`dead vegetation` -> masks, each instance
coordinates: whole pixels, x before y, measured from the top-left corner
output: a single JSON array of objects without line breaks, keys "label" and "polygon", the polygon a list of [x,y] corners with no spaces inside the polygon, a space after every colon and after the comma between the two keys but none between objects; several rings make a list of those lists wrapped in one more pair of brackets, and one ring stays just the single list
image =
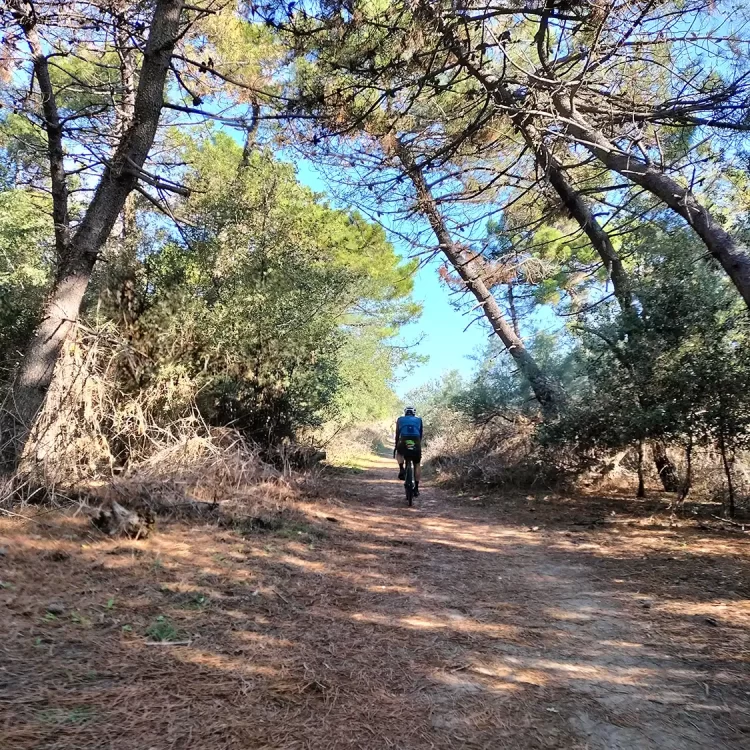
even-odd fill
[{"label": "dead vegetation", "polygon": [[395,419],[391,421],[385,420],[366,424],[342,425],[330,423],[312,437],[319,444],[325,447],[328,463],[333,466],[346,467],[355,466],[359,458],[378,452],[393,439],[395,428]]},{"label": "dead vegetation", "polygon": [[[435,480],[451,489],[482,492],[492,489],[502,489],[578,493],[614,493],[624,498],[634,495],[638,484],[638,453],[636,447],[616,452],[592,452],[582,455],[564,447],[545,448],[535,437],[536,422],[517,416],[511,419],[495,418],[480,426],[461,419],[447,428],[443,425],[438,437],[428,441],[425,453],[426,465]],[[706,448],[692,450],[689,487],[686,481],[688,471],[685,450],[673,445],[668,451],[680,485],[689,491],[684,497],[682,493],[664,494],[652,461],[643,462],[647,491],[669,513],[711,521],[711,516],[725,516],[728,505],[728,490],[725,471],[718,451]],[[750,453],[738,451],[732,461],[733,483],[738,523],[750,517]],[[733,523],[725,518],[724,525]]]},{"label": "dead vegetation", "polygon": [[[228,524],[236,517],[277,516],[288,512],[286,501],[300,491],[315,493],[315,472],[296,476],[291,467],[305,451],[282,446],[275,465],[235,429],[211,427],[202,420],[194,402],[195,385],[176,378],[152,383],[132,393],[123,387],[119,379],[124,367],[138,368],[137,356],[118,333],[105,325],[96,331],[80,326],[75,344],[67,348],[58,367],[65,371],[65,377],[56,378],[42,414],[36,421],[18,472],[0,481],[0,508],[25,514],[27,507],[72,508],[93,521],[106,535],[144,538],[150,534],[157,518],[189,518],[195,521],[223,519]],[[62,392],[61,381],[70,385]]]}]

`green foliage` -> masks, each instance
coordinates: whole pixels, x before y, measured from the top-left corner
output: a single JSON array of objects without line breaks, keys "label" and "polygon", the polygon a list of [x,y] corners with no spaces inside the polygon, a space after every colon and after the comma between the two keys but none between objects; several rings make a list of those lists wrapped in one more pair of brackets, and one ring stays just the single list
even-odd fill
[{"label": "green foliage", "polygon": [[[658,441],[675,446],[704,446],[724,451],[730,468],[736,451],[750,447],[750,323],[740,297],[710,259],[706,258],[699,242],[692,234],[660,218],[640,223],[627,237],[636,309],[622,311],[612,299],[570,319],[569,334],[537,334],[529,348],[540,367],[564,384],[568,399],[559,419],[537,424],[537,441],[553,450],[544,454],[549,461],[563,446],[566,465],[584,464],[596,453],[631,447],[642,441]],[[454,373],[408,397],[418,403],[431,426],[430,434],[461,434],[463,440],[480,439],[489,424],[512,431],[519,417],[535,415],[528,387],[501,348],[493,342],[479,359],[473,377],[463,380]]]},{"label": "green foliage", "polygon": [[409,301],[413,264],[401,262],[380,228],[369,224],[356,214],[334,209],[297,182],[292,166],[276,161],[266,150],[256,150],[245,165],[238,144],[222,134],[197,144],[185,143],[184,150],[193,167],[188,178],[194,193],[180,209],[189,222],[181,235],[152,249],[146,261],[147,309],[139,322],[139,336],[157,366],[154,377],[184,384],[184,393],[198,392],[201,412],[212,423],[233,425],[265,443],[292,437],[297,429],[319,425],[332,416],[350,420],[379,417],[394,401],[389,385],[395,363],[386,341],[419,310]]},{"label": "green foliage", "polygon": [[46,212],[49,208],[47,196],[19,189],[0,191],[0,350],[3,354],[3,365],[11,365],[16,361],[20,349],[32,332],[49,281],[53,255],[52,222]]},{"label": "green foliage", "polygon": [[[409,400],[417,404],[431,427],[431,434],[443,433],[455,428],[457,419],[464,424],[483,426],[497,419],[508,419],[520,414],[533,417],[538,409],[527,380],[522,376],[500,343],[493,339],[476,362],[476,369],[470,378],[464,379],[456,372],[447,373],[442,380],[428,385],[409,394]],[[539,333],[531,340],[528,349],[542,368],[570,391],[574,386],[577,375],[576,354],[570,343],[561,337]]]},{"label": "green foliage", "polygon": [[[127,334],[138,356],[123,363],[119,378],[127,392],[151,389],[159,398],[151,401],[152,417],[163,423],[191,408],[196,400],[204,418],[214,424],[231,424],[263,443],[274,443],[330,419],[349,424],[381,418],[392,410],[396,401],[390,385],[396,369],[404,360],[402,351],[389,345],[402,324],[419,316],[419,307],[410,300],[415,263],[400,260],[382,230],[356,213],[335,209],[297,181],[292,165],[275,160],[268,150],[257,149],[244,166],[239,145],[223,133],[197,143],[182,134],[172,139],[191,166],[184,177],[194,192],[177,207],[182,229],[172,231],[148,204],[138,203],[140,241],[136,319],[127,322]],[[0,192],[0,346],[5,366],[12,364],[31,332],[55,265],[49,198],[35,191],[10,189]],[[112,319],[119,326],[122,322],[116,298],[121,280],[110,278],[115,261],[96,277],[87,297],[87,315]],[[9,146],[21,131],[9,125],[2,130],[9,183],[14,184],[20,168]],[[118,258],[113,240],[113,262]]]},{"label": "green foliage", "polygon": [[159,614],[146,631],[146,635],[154,641],[159,642],[173,642],[179,640],[181,636],[179,631],[167,617]]},{"label": "green foliage", "polygon": [[90,706],[83,705],[70,708],[49,708],[39,711],[36,715],[37,720],[43,724],[54,725],[67,725],[65,724],[80,725],[85,724],[96,718],[96,711]]},{"label": "green foliage", "polygon": [[746,315],[734,290],[725,282],[711,262],[704,260],[695,240],[685,232],[664,232],[651,229],[641,234],[638,253],[645,262],[635,288],[642,314],[635,320],[632,315],[602,310],[587,324],[579,324],[580,344],[579,352],[585,384],[560,423],[546,427],[546,438],[573,443],[584,449],[596,447],[617,448],[650,438],[715,445],[720,440],[731,446],[745,445],[750,427],[750,355],[747,344],[750,332]]},{"label": "green foliage", "polygon": [[353,329],[348,332],[338,352],[340,387],[332,404],[334,417],[338,424],[362,424],[382,419],[393,413],[398,408],[398,400],[391,387],[392,372],[401,364],[403,359],[398,351],[385,346],[379,332],[366,329],[361,330]]},{"label": "green foliage", "polygon": [[25,118],[12,113],[0,120],[0,186],[5,190],[10,190],[20,183],[33,181],[41,175],[47,175],[48,164],[46,135],[42,129]]},{"label": "green foliage", "polygon": [[77,113],[88,110],[100,116],[102,111],[112,107],[112,92],[117,90],[120,85],[119,57],[114,49],[104,50],[93,56],[85,49],[74,49],[74,53],[57,57],[55,65],[50,67],[50,76],[56,95],[58,106],[62,113]]}]

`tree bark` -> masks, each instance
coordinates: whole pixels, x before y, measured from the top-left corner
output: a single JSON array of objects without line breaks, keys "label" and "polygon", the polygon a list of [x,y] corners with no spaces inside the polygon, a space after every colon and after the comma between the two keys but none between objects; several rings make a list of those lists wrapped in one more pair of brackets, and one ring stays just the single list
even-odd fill
[{"label": "tree bark", "polygon": [[68,251],[70,226],[68,203],[69,196],[64,161],[63,128],[59,115],[56,97],[50,76],[48,61],[36,28],[36,15],[33,5],[27,0],[10,0],[9,7],[14,17],[23,31],[30,50],[36,79],[39,86],[45,130],[48,142],[47,146],[50,169],[53,220],[57,263],[59,268],[66,261]]},{"label": "tree bark", "polygon": [[676,469],[668,455],[665,444],[662,441],[654,440],[651,445],[654,462],[656,468],[663,487],[666,492],[679,492],[680,488],[680,484]]},{"label": "tree bark", "polygon": [[[519,108],[515,99],[502,81],[488,76],[473,60],[470,53],[440,15],[423,3],[427,13],[433,18],[447,46],[462,66],[484,89],[501,111],[508,115],[516,130],[534,154],[538,165],[572,217],[579,225],[588,238],[607,271],[613,287],[614,294],[623,312],[634,324],[640,318],[634,303],[634,295],[630,280],[619,256],[614,247],[608,234],[595,217],[589,205],[568,179],[561,164],[545,144],[543,135],[535,125],[533,117]],[[661,443],[654,443],[653,450],[655,464],[665,491],[678,492],[679,484],[675,468]],[[642,486],[642,455],[643,445],[639,445],[639,463],[640,481]]]},{"label": "tree bark", "polygon": [[727,482],[728,498],[728,507],[725,507],[724,512],[732,519],[735,514],[735,495],[731,464],[727,454],[727,449],[724,425],[721,423],[719,433],[719,447],[724,471]]},{"label": "tree bark", "polygon": [[644,498],[646,494],[645,489],[644,462],[644,441],[641,437],[638,442],[637,447],[637,471],[638,479],[637,498]]},{"label": "tree bark", "polygon": [[408,148],[397,141],[396,154],[415,188],[420,211],[428,220],[439,243],[441,250],[452,265],[468,290],[473,294],[492,328],[516,362],[521,372],[528,382],[545,415],[550,416],[557,414],[564,400],[562,388],[542,371],[519,337],[505,318],[499,305],[482,278],[482,271],[478,255],[454,242],[419,167]]},{"label": "tree bark", "polygon": [[511,320],[514,332],[519,339],[521,338],[520,324],[516,306],[515,303],[515,297],[513,289],[513,283],[507,283],[507,298]]},{"label": "tree bark", "polygon": [[685,479],[678,496],[678,503],[681,505],[685,500],[690,492],[692,486],[693,468],[692,461],[694,445],[694,439],[691,431],[688,436],[688,442],[685,449],[686,464]]},{"label": "tree bark", "polygon": [[618,254],[614,248],[608,234],[594,216],[591,208],[569,181],[561,165],[538,136],[539,140],[533,137],[533,130],[527,126],[519,130],[529,146],[534,149],[539,166],[543,169],[550,184],[555,190],[571,216],[579,225],[595,249],[608,273],[616,299],[625,314],[633,310],[633,293],[627,273]]},{"label": "tree bark", "polygon": [[70,243],[66,258],[60,268],[42,313],[42,319],[26,349],[13,393],[13,407],[18,429],[13,458],[18,462],[33,422],[44,402],[60,351],[77,319],[83,297],[99,254],[136,182],[154,140],[163,103],[163,93],[172,52],[178,36],[184,0],[157,0],[143,57],[132,122],[122,136],[113,156],[105,168],[92,200],[80,225]]},{"label": "tree bark", "polygon": [[250,124],[247,128],[245,134],[245,139],[241,164],[239,170],[247,168],[250,164],[251,157],[255,147],[255,141],[260,122],[260,116],[261,112],[259,103],[256,101],[252,101],[252,119]]},{"label": "tree bark", "polygon": [[[532,118],[519,110],[512,97],[501,82],[491,82],[463,51],[460,45],[450,31],[446,30],[453,51],[467,70],[485,89],[502,110],[508,113],[517,131],[535,155],[537,163],[573,219],[577,222],[597,252],[611,280],[615,296],[623,313],[632,323],[636,323],[639,318],[629,277],[614,247],[608,234],[594,216],[591,208],[568,179],[562,166],[546,145],[542,135],[535,126]],[[665,491],[676,492],[680,489],[675,467],[669,458],[663,444],[657,441],[652,448],[656,468]]]},{"label": "tree bark", "polygon": [[[138,317],[136,293],[137,251],[137,233],[135,195],[131,192],[125,199],[120,218],[120,230],[118,256],[118,262],[114,264],[116,289],[109,288],[110,294],[114,291],[122,320],[126,327],[131,326]],[[116,9],[115,34],[115,47],[119,60],[121,90],[119,100],[116,106],[116,126],[118,138],[123,138],[132,124],[135,112],[136,94],[136,49],[130,39],[126,22],[127,0],[123,0]]]},{"label": "tree bark", "polygon": [[748,307],[750,307],[750,256],[745,248],[716,221],[706,207],[699,202],[690,189],[684,187],[653,165],[622,151],[576,111],[574,105],[563,95],[553,97],[558,110],[563,117],[567,132],[573,139],[585,148],[608,168],[645,189],[661,200],[688,223],[703,241],[709,252],[720,264],[732,281]]}]

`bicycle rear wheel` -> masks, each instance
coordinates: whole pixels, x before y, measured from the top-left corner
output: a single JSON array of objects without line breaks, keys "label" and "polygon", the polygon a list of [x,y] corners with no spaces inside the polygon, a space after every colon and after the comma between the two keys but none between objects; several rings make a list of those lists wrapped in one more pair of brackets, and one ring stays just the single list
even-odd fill
[{"label": "bicycle rear wheel", "polygon": [[407,503],[410,508],[413,505],[414,489],[414,470],[412,461],[408,461],[407,464],[406,469],[405,490]]}]

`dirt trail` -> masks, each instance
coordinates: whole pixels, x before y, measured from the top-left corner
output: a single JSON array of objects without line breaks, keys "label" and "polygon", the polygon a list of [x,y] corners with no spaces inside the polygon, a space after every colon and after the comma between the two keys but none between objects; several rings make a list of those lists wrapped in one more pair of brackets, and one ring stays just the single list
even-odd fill
[{"label": "dirt trail", "polygon": [[[406,508],[392,460],[373,456],[366,471],[341,480],[336,499],[307,506],[314,525],[261,534],[185,523],[166,528],[146,543],[82,542],[79,526],[61,533],[59,525],[5,537],[0,565],[0,747],[27,750],[110,748],[202,750],[263,748],[447,750],[451,748],[595,750],[674,750],[747,748],[750,743],[750,688],[747,682],[748,598],[737,589],[705,592],[718,584],[670,579],[677,554],[667,550],[627,557],[636,537],[570,531],[571,526],[543,522],[533,531],[510,506],[473,507],[427,484],[414,509]],[[712,569],[747,575],[747,548],[735,545],[717,550],[697,545],[688,553]],[[174,626],[177,645],[150,645],[148,626]],[[654,584],[643,571],[661,566],[661,578]],[[57,616],[45,615],[45,602],[58,602]],[[659,531],[648,538],[656,545],[668,534]]]},{"label": "dirt trail", "polygon": [[[604,748],[609,750],[749,747],[750,693],[740,692],[729,699],[715,685],[715,670],[655,645],[650,600],[644,599],[636,610],[623,608],[618,591],[609,588],[592,565],[581,562],[578,544],[567,550],[542,529],[502,523],[502,510],[459,508],[442,490],[426,489],[415,510],[403,509],[403,489],[388,461],[373,459],[372,467],[351,492],[370,505],[352,524],[363,532],[375,528],[392,543],[408,545],[402,559],[405,599],[394,616],[390,603],[370,614],[371,621],[435,634],[424,673],[433,707],[432,725],[447,729],[466,746],[492,747],[492,739],[481,730],[481,717],[495,728],[503,727],[503,712],[509,712],[505,731],[496,738],[501,748],[505,736],[512,746]],[[469,696],[476,697],[476,708],[472,710]],[[745,732],[734,729],[737,721]]]}]

